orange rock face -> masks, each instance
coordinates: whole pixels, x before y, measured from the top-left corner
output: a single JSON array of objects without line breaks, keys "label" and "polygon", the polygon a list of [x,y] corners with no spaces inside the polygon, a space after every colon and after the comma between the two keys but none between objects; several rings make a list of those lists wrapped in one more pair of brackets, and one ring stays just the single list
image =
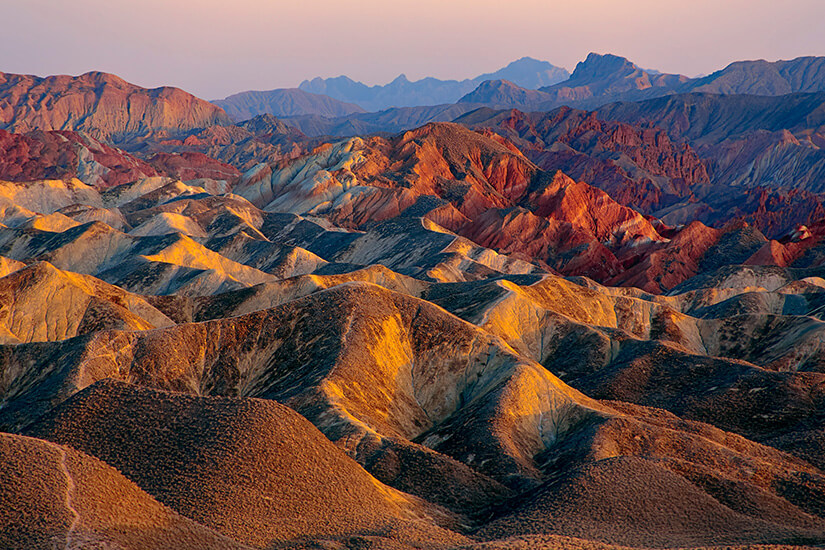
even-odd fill
[{"label": "orange rock face", "polygon": [[678,232],[664,247],[652,250],[640,257],[638,262],[624,272],[609,280],[613,283],[628,286],[634,286],[652,292],[658,292],[671,288],[695,275],[699,272],[699,262],[711,247],[716,244],[721,236],[721,231],[710,228],[699,222],[694,222]]},{"label": "orange rock face", "polygon": [[[235,191],[261,208],[275,212],[320,215],[345,228],[364,229],[375,223],[401,217],[423,217],[478,244],[566,275],[583,275],[611,285],[634,286],[659,294],[698,274],[719,266],[719,258],[760,265],[789,265],[806,255],[818,259],[813,239],[804,244],[784,244],[766,239],[758,229],[743,221],[718,229],[695,220],[684,225],[669,225],[624,205],[588,182],[576,181],[560,171],[548,172],[533,164],[510,140],[488,129],[474,132],[456,124],[434,123],[390,138],[355,139],[319,147],[310,154],[264,167],[246,174]],[[707,185],[705,168],[688,148],[684,155],[659,131],[632,130],[612,124],[610,138],[592,129],[607,127],[593,117],[573,113],[566,118],[580,136],[589,134],[612,144],[617,151],[624,142],[641,166],[674,176],[670,183],[695,177],[694,185]],[[516,112],[503,124],[526,134],[525,117]],[[646,139],[654,152],[660,146],[670,153],[660,155],[658,163],[640,153]],[[763,219],[770,219],[772,208],[767,207]],[[633,191],[644,195],[644,186]],[[608,147],[597,143],[593,149]]]},{"label": "orange rock face", "polygon": [[548,113],[524,113],[515,109],[504,112],[487,111],[469,114],[458,120],[472,128],[498,133],[519,146],[530,159],[543,169],[550,171],[561,170],[576,179],[585,181],[605,191],[618,202],[649,214],[692,195],[691,186],[710,181],[705,167],[691,147],[673,143],[663,130],[598,119],[596,114],[564,107]]},{"label": "orange rock face", "polygon": [[135,138],[154,133],[174,135],[184,134],[192,130],[214,125],[230,125],[232,120],[218,107],[177,88],[167,87],[147,89],[131,84],[114,75],[100,72],[91,72],[75,77],[62,75],[43,78],[34,76],[0,73],[0,127],[15,132],[24,132],[36,129],[45,130],[74,130],[86,132],[93,137],[119,143],[126,143]]},{"label": "orange rock face", "polygon": [[259,207],[275,211],[309,212],[326,216],[341,227],[357,228],[399,216],[421,216],[481,245],[572,274],[587,275],[601,280],[619,275],[645,251],[667,242],[641,213],[615,202],[608,194],[584,182],[577,182],[560,172],[547,173],[532,163],[508,140],[494,133],[477,133],[455,124],[434,123],[389,139],[376,137],[366,141],[347,141],[284,164],[272,165],[266,170],[245,175],[236,191]]}]

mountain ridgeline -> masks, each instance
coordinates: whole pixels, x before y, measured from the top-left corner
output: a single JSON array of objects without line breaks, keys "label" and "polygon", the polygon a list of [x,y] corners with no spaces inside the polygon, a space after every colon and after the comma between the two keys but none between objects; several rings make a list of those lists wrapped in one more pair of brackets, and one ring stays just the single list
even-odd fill
[{"label": "mountain ridgeline", "polygon": [[527,110],[548,110],[562,106],[590,109],[618,101],[638,101],[668,95],[694,92],[727,95],[761,95],[774,96],[825,91],[825,57],[803,57],[788,61],[767,62],[763,60],[736,62],[705,77],[695,78],[642,69],[627,59],[615,55],[591,53],[570,73],[546,62],[522,58],[497,71],[461,81],[430,78],[410,82],[404,74],[385,85],[368,86],[344,76],[306,80],[296,89],[281,89],[264,92],[245,92],[214,102],[237,119],[266,113],[282,116],[318,115],[333,118],[356,114],[361,110],[374,112],[392,109],[461,103]]},{"label": "mountain ridgeline", "polygon": [[193,129],[216,125],[230,125],[232,120],[221,109],[182,90],[170,87],[147,89],[131,84],[114,75],[100,72],[91,72],[76,77],[66,76],[41,77],[0,73],[0,95],[3,99],[0,115],[0,128],[13,132],[24,132],[32,130],[57,130],[84,131],[92,137],[120,144],[151,134],[180,136]]},{"label": "mountain ridgeline", "polygon": [[300,90],[326,95],[344,101],[355,103],[370,111],[378,111],[393,107],[407,107],[453,103],[486,80],[505,79],[516,83],[522,87],[533,89],[554,84],[566,80],[569,74],[566,70],[552,65],[546,62],[524,57],[494,72],[463,80],[442,80],[430,77],[415,81],[411,81],[403,74],[386,85],[368,86],[344,76],[334,78],[306,80],[299,85]]}]

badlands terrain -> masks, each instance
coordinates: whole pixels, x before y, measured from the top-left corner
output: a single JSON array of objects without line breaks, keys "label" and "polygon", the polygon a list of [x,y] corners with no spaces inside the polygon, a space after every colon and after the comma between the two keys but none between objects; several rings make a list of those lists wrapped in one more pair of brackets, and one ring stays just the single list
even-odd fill
[{"label": "badlands terrain", "polygon": [[400,79],[371,88],[347,78],[307,80],[296,88],[239,94],[211,103],[174,88],[145,89],[106,73],[44,77],[0,73],[0,548],[469,550],[675,548],[796,548],[825,547],[825,156],[825,58],[735,63],[701,80],[647,71],[618,56],[591,54],[571,72],[526,57],[499,71],[462,81]]}]

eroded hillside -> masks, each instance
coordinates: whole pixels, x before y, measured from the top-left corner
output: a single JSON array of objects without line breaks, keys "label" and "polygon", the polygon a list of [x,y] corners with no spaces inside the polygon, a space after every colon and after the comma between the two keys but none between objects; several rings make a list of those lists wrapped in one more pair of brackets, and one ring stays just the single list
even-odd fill
[{"label": "eroded hillside", "polygon": [[[825,476],[821,450],[825,378],[825,274],[817,226],[784,241],[770,241],[744,223],[717,231],[701,224],[672,228],[615,202],[602,191],[561,173],[545,173],[504,138],[450,125],[434,125],[393,137],[347,140],[247,172],[237,184],[206,178],[183,182],[155,175],[112,187],[60,179],[2,184],[0,311],[0,426],[4,431],[5,502],[37,502],[55,521],[19,528],[20,517],[4,506],[1,526],[14,544],[119,544],[125,547],[163,547],[165,540],[191,540],[191,547],[258,547],[490,548],[797,544],[825,542]],[[100,506],[102,493],[138,508]]]}]

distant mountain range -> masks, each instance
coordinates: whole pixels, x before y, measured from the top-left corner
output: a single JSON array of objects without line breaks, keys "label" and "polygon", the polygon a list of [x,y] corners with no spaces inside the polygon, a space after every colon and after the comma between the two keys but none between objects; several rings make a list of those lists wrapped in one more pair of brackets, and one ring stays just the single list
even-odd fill
[{"label": "distant mountain range", "polygon": [[725,94],[780,95],[798,92],[816,92],[825,90],[825,57],[808,56],[786,61],[768,62],[764,60],[734,62],[725,68],[706,77],[692,80],[692,91]]},{"label": "distant mountain range", "polygon": [[609,97],[613,100],[642,96],[659,95],[678,90],[689,81],[688,76],[646,72],[625,58],[609,54],[604,55],[590,53],[584,61],[578,63],[569,79],[555,85],[540,88],[541,91],[549,95],[550,102],[561,103],[587,103]]},{"label": "distant mountain range", "polygon": [[[565,81],[569,76],[568,72],[547,62],[524,57],[497,71],[462,80],[442,80],[430,77],[412,82],[403,74],[386,85],[368,86],[344,76],[322,79],[303,80],[298,89],[282,89],[263,92],[244,92],[215,102],[235,118],[267,113],[279,116],[309,115],[338,116],[345,113],[330,113],[333,104],[337,110],[348,109],[353,113],[359,110],[378,111],[393,107],[405,107],[453,103],[487,80],[506,79],[524,88],[537,88]],[[309,95],[301,96],[302,105],[296,108],[296,97],[299,91]],[[346,105],[330,102],[330,99],[356,105],[363,109],[353,109],[351,105]],[[320,109],[312,105],[321,105]]]},{"label": "distant mountain range", "polygon": [[568,80],[534,90],[503,80],[484,82],[472,92],[461,98],[459,102],[481,103],[496,107],[543,110],[564,106],[593,109],[609,103],[624,101],[638,101],[668,95],[695,92],[730,95],[737,94],[776,96],[799,92],[812,92],[825,91],[825,57],[803,57],[788,61],[767,62],[763,60],[736,62],[705,77],[692,79],[682,75],[666,74],[642,69],[627,59],[610,54],[603,55],[592,53],[577,66]]},{"label": "distant mountain range", "polygon": [[[346,136],[401,132],[432,122],[449,122],[482,107],[548,113],[567,103],[597,110],[599,120],[626,123],[640,128],[652,124],[663,128],[673,143],[689,143],[706,165],[712,188],[704,196],[713,203],[712,212],[697,214],[695,201],[679,212],[660,211],[671,198],[633,197],[639,191],[631,185],[625,203],[673,222],[697,218],[712,224],[727,206],[715,200],[719,185],[775,189],[790,188],[813,194],[825,193],[825,128],[825,92],[812,93],[825,88],[825,58],[806,57],[788,61],[739,61],[706,77],[696,79],[644,70],[621,56],[589,54],[565,81],[535,90],[501,78],[484,81],[457,102],[394,108],[369,113],[357,105],[300,89],[240,93],[218,103],[223,109],[176,88],[143,89],[113,75],[97,72],[76,76],[41,77],[0,73],[0,95],[5,99],[0,116],[0,129],[24,135],[34,130],[83,132],[89,137],[148,157],[156,153],[199,153],[244,171],[264,160],[271,162],[303,154],[326,136]],[[54,152],[55,165],[67,174],[95,169],[103,182],[115,178],[115,173],[86,162],[86,137],[70,137],[78,146],[63,145],[56,133],[43,142],[40,136],[10,139],[7,178],[25,175],[34,153],[20,150],[19,144]],[[560,76],[549,63],[524,58],[497,72],[472,79],[515,75],[532,86]],[[279,111],[284,122],[268,115],[249,125],[233,125],[229,115],[238,120],[253,119],[257,111]],[[563,140],[532,159],[549,169],[544,158],[559,159]],[[184,164],[187,171],[202,171],[212,164],[201,157],[190,157]],[[788,221],[762,229],[773,235],[788,231]],[[588,173],[582,165],[577,168],[565,164],[558,167],[575,175]],[[492,128],[512,139],[514,134],[508,129]],[[484,128],[481,118],[473,116],[473,127]],[[126,161],[123,173],[132,174],[132,166]],[[590,154],[584,141],[578,151]],[[427,78],[419,83],[445,82]],[[102,151],[102,145],[92,145],[92,151]],[[94,152],[95,159],[103,159],[102,152]],[[158,171],[167,174],[169,167],[161,166]],[[138,170],[148,175],[152,171],[143,167]],[[561,132],[547,127],[540,132]],[[108,167],[111,161],[94,161]],[[225,168],[218,165],[213,169],[224,173]],[[650,208],[640,206],[652,200]],[[757,92],[764,96],[742,95]]]},{"label": "distant mountain range", "polygon": [[[314,116],[329,118],[349,117],[354,121],[363,120],[364,112],[379,112],[389,109],[427,107],[458,103],[525,110],[546,111],[562,106],[590,109],[618,101],[639,101],[669,95],[696,92],[720,94],[781,95],[792,93],[825,91],[825,57],[803,57],[788,61],[739,61],[704,77],[696,78],[644,69],[625,58],[610,54],[590,53],[585,60],[577,64],[572,74],[549,63],[524,57],[495,72],[460,81],[429,78],[411,82],[403,74],[386,85],[368,86],[344,76],[334,78],[306,80],[296,89],[244,92],[213,102],[226,110],[234,120],[244,120],[260,114],[272,114],[279,117]],[[355,121],[351,127],[344,121],[313,125],[327,128],[323,133],[351,135],[365,130],[365,126]],[[393,126],[386,131],[397,131],[399,127]]]},{"label": "distant mountain range", "polygon": [[396,132],[414,128],[430,122],[448,122],[470,111],[484,106],[484,104],[466,103],[455,103],[430,106],[404,107],[388,109],[383,111],[366,113],[357,113],[343,117],[330,118],[317,115],[305,115],[293,117],[283,117],[283,121],[310,136],[349,136],[381,132]]}]

